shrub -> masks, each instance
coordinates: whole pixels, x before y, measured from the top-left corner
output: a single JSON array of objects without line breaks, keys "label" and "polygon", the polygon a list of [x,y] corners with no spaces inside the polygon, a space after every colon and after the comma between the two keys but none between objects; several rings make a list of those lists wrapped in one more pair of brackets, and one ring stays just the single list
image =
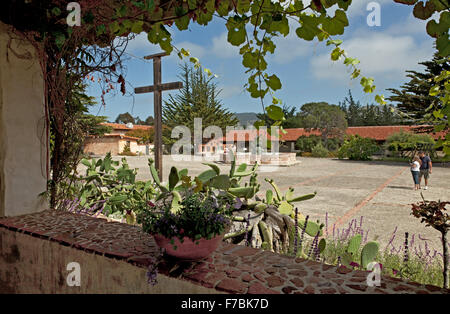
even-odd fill
[{"label": "shrub", "polygon": [[[317,144],[321,143],[323,147],[325,145],[324,144],[321,137],[316,135],[312,135],[308,136],[301,136],[297,139],[296,144],[296,149],[300,150],[302,152],[312,152],[313,149]],[[337,150],[340,147],[342,140],[338,138],[329,138],[327,141],[327,149],[331,151]]]},{"label": "shrub", "polygon": [[119,154],[119,155],[124,156],[137,156],[136,153],[131,152],[130,145],[128,142],[124,147],[122,152],[120,153]]},{"label": "shrub", "polygon": [[311,153],[313,148],[318,144],[322,142],[321,137],[316,135],[306,136],[303,135],[298,138],[296,142],[296,149],[297,149],[303,152],[309,152]]},{"label": "shrub", "polygon": [[341,147],[338,152],[338,159],[348,158],[351,160],[369,160],[372,155],[380,149],[373,139],[361,137],[357,135],[356,136],[352,136],[345,141]]},{"label": "shrub", "polygon": [[312,156],[314,157],[318,157],[323,158],[328,157],[329,151],[321,144],[323,143],[318,143],[317,146],[316,144],[312,150]]},{"label": "shrub", "polygon": [[431,135],[427,134],[416,134],[408,132],[401,130],[401,131],[393,134],[388,137],[385,144],[385,148],[390,151],[397,155],[404,156],[405,152],[423,149],[425,147],[434,147],[435,143]]}]

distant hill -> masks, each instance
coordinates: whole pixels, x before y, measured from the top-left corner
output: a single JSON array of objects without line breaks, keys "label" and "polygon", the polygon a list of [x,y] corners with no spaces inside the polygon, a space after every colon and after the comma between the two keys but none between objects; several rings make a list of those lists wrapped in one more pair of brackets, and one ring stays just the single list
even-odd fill
[{"label": "distant hill", "polygon": [[258,120],[257,115],[256,113],[252,112],[245,112],[243,113],[235,113],[235,115],[239,121],[239,122],[242,126],[246,126],[249,124],[254,125],[252,124]]}]

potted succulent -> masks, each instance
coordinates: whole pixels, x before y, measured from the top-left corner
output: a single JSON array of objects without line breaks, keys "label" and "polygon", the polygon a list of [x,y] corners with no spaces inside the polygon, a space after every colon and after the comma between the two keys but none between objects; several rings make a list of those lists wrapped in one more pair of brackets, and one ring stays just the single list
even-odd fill
[{"label": "potted succulent", "polygon": [[165,249],[165,254],[174,257],[185,260],[197,260],[207,257],[218,247],[231,223],[232,217],[231,205],[233,198],[223,191],[206,188],[197,176],[193,182],[187,175],[187,171],[178,171],[174,166],[170,172],[168,185],[162,185],[157,178],[157,176],[153,176],[155,183],[161,189],[161,193],[156,199],[155,203],[149,202],[147,207],[140,211],[137,218],[139,223],[142,224],[143,231],[153,235],[155,240],[159,247]]}]

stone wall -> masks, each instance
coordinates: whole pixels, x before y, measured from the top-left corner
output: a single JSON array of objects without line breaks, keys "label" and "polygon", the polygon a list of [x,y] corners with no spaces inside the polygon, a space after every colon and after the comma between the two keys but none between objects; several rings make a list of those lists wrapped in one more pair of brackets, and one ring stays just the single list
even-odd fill
[{"label": "stone wall", "polygon": [[[342,267],[337,267],[308,260],[297,259],[247,247],[223,243],[209,258],[198,262],[181,262],[163,258],[158,265],[158,285],[148,286],[146,274],[149,265],[153,265],[158,253],[158,249],[152,237],[143,233],[139,227],[65,212],[45,211],[46,212],[0,219],[0,292],[19,293],[203,293],[293,294],[396,293],[433,293],[440,294],[449,292],[438,287],[420,284],[382,276],[380,287],[370,287],[365,283],[369,272],[352,270]],[[70,287],[66,282],[71,269],[67,270],[67,265],[72,262],[77,262],[80,266],[81,279],[80,286]]]},{"label": "stone wall", "polygon": [[43,210],[48,206],[43,199],[38,197],[38,194],[46,190],[47,176],[47,140],[45,126],[44,86],[41,69],[33,47],[11,34],[11,30],[9,26],[0,22],[0,216],[14,216]]}]

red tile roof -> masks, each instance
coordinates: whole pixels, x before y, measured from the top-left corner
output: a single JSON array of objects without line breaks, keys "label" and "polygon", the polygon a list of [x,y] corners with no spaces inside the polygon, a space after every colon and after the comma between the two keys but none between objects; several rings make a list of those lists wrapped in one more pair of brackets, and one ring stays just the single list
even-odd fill
[{"label": "red tile roof", "polygon": [[[347,135],[357,135],[374,139],[378,141],[385,141],[389,136],[402,130],[407,132],[418,133],[418,129],[425,126],[401,126],[373,126],[349,127],[345,130]],[[254,128],[251,130],[235,130],[228,132],[226,136],[223,137],[223,141],[233,142],[242,141],[254,141],[258,133],[262,135],[267,133],[264,131],[257,132]],[[320,130],[312,130],[308,131],[303,128],[291,128],[286,130],[285,128],[286,134],[281,133],[281,141],[296,141],[300,136],[321,135]],[[438,133],[430,133],[433,138],[437,139],[440,137],[445,136],[446,132],[440,132]]]},{"label": "red tile roof", "polygon": [[143,125],[133,125],[133,127],[131,128],[129,128],[125,125],[127,124],[111,123],[101,123],[102,125],[109,126],[116,130],[132,130],[139,129],[146,130],[153,129],[153,126]]},{"label": "red tile roof", "polygon": [[[267,136],[267,131],[262,129],[258,131],[255,129],[250,129],[248,130],[234,130],[230,131],[223,137],[223,141],[225,142],[250,141],[254,141],[258,135],[261,136]],[[268,138],[272,140],[272,138],[269,134]]]},{"label": "red tile roof", "polygon": [[351,127],[347,128],[346,133],[348,135],[358,135],[362,137],[366,137],[374,139],[380,141],[386,140],[389,136],[393,134],[401,131],[414,133],[413,127],[409,126],[366,126],[364,127]]},{"label": "red tile roof", "polygon": [[[345,130],[347,135],[358,135],[362,137],[366,137],[374,139],[378,141],[382,141],[386,140],[389,136],[402,130],[406,132],[419,133],[417,129],[424,126],[401,126],[371,126],[353,127],[349,127]],[[285,129],[288,133],[281,136],[281,141],[296,141],[299,137],[303,135],[307,136],[312,135],[319,135],[322,133],[317,130],[313,130],[309,132],[302,128],[295,129]],[[438,133],[430,133],[433,138],[436,139],[446,134],[443,132]]]},{"label": "red tile roof", "polygon": [[129,140],[133,140],[137,141],[141,139],[140,138],[129,136],[124,135],[120,134],[104,134],[103,136],[99,136],[89,135],[88,138],[98,138],[113,137],[117,137],[121,139]]}]

